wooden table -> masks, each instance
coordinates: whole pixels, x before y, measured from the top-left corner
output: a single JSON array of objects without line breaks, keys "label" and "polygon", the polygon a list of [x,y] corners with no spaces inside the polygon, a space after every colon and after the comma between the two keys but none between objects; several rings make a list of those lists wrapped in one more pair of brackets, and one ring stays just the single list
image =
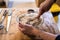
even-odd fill
[{"label": "wooden table", "polygon": [[[1,35],[0,36],[0,40],[30,40],[30,38],[29,38],[21,32],[18,28],[18,22],[16,20],[17,15],[21,14],[19,13],[25,13],[15,9],[13,13],[12,14],[12,18],[9,30],[8,32]],[[7,21],[7,16],[4,22],[5,27],[6,27]]]}]

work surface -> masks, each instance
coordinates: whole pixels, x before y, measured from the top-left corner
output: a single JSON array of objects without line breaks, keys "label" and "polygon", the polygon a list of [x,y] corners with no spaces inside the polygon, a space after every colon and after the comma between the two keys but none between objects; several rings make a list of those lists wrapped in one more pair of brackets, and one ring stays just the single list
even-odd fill
[{"label": "work surface", "polygon": [[[18,29],[18,22],[16,21],[17,15],[19,15],[20,14],[20,11],[17,10],[14,10],[14,12],[12,13],[12,20],[11,20],[11,23],[9,28],[9,31],[7,33],[4,33],[0,35],[0,40],[28,40],[29,38],[27,38],[27,36],[25,35],[22,32],[19,31],[19,29]],[[4,24],[6,28],[6,24],[7,24],[7,18],[5,19]],[[21,12],[22,13],[22,12]]]},{"label": "work surface", "polygon": [[[10,30],[6,33],[0,34],[0,40],[30,40],[27,36],[22,33],[18,28],[17,16],[21,14],[26,13],[28,9],[31,9],[29,8],[25,9],[27,8],[22,8],[20,9],[12,9],[12,16],[11,23],[9,29]],[[7,16],[6,19],[5,18],[4,23],[5,27],[6,27],[8,19],[7,21]],[[52,21],[54,19],[49,19]],[[51,17],[52,16],[48,17],[51,18]],[[34,7],[34,9],[35,9],[35,8]],[[37,9],[36,8],[36,10],[37,10]]]}]

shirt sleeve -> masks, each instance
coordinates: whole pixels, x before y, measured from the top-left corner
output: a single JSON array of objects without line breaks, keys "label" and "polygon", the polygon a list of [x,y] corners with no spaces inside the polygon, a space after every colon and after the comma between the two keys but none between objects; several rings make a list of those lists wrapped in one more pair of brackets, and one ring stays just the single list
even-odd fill
[{"label": "shirt sleeve", "polygon": [[58,35],[55,40],[60,40],[60,35]]}]

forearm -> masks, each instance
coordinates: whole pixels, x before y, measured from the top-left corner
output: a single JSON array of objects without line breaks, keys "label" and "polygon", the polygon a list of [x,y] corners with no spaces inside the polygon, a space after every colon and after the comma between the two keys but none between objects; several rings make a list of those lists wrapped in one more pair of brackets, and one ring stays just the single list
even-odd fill
[{"label": "forearm", "polygon": [[51,8],[52,4],[56,1],[52,0],[47,0],[41,4],[44,5],[42,7],[46,8],[42,11],[47,11]]},{"label": "forearm", "polygon": [[48,33],[48,32],[41,31],[37,30],[33,30],[35,36],[38,37],[42,38],[44,40],[55,40],[56,39],[56,35]]},{"label": "forearm", "polygon": [[50,9],[52,5],[55,1],[53,0],[46,0],[42,3],[41,3],[39,11],[39,16],[42,15],[42,14]]}]

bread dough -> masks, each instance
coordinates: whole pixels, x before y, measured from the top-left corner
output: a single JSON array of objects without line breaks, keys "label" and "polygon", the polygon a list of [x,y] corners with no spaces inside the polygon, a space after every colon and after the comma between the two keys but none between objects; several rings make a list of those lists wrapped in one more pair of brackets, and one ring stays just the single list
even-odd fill
[{"label": "bread dough", "polygon": [[[20,23],[25,24],[29,24],[39,29],[40,30],[41,30],[55,34],[58,34],[58,30],[59,31],[57,26],[55,22],[51,13],[49,12],[47,12],[43,14],[40,18],[40,19],[35,19],[35,17],[39,14],[35,13],[27,14],[28,13],[24,14],[18,16],[19,20]],[[42,17],[43,18],[41,18],[41,17]]]}]

